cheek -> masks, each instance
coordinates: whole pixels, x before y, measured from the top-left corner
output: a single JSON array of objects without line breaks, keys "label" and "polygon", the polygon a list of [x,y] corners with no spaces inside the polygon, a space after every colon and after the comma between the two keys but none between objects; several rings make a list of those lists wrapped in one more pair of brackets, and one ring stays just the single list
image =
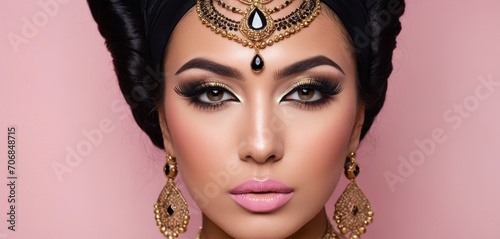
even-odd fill
[{"label": "cheek", "polygon": [[296,183],[302,185],[304,190],[308,191],[305,195],[319,195],[313,200],[324,201],[328,199],[335,188],[343,169],[351,135],[354,126],[356,113],[356,102],[355,97],[349,97],[331,103],[326,110],[322,110],[315,113],[304,114],[299,111],[296,112],[297,118],[287,127],[294,130],[288,130],[288,151],[289,155],[297,155],[290,171],[298,172],[299,179]]},{"label": "cheek", "polygon": [[[339,160],[343,161],[349,152],[347,152],[356,117],[356,103],[355,92],[344,92],[345,96],[334,99],[327,107],[316,112],[303,112],[295,109],[296,119],[293,120],[291,124],[287,126],[287,133],[289,136],[290,149],[298,149],[297,152],[307,152],[309,156],[307,160],[309,162],[313,161],[318,168],[324,167],[331,168]],[[313,167],[313,165],[305,164],[304,167]]]},{"label": "cheek", "polygon": [[[221,172],[226,173],[232,173],[234,169],[235,156],[237,156],[237,141],[234,136],[237,125],[232,118],[230,111],[211,114],[198,109],[182,100],[174,97],[169,97],[167,92],[165,104],[165,110],[167,122],[170,132],[174,150],[177,158],[179,170],[189,191],[193,196],[193,191],[198,190],[197,192],[224,190],[223,186],[217,184],[217,189],[210,186],[207,190],[207,185],[213,183],[214,179],[209,175],[219,175]],[[197,201],[198,205],[202,205],[208,203],[205,201]],[[169,92],[171,96],[175,92]]]},{"label": "cheek", "polygon": [[310,181],[305,183],[309,185],[319,185],[329,189],[328,196],[333,190],[338,180],[339,176],[342,171],[345,158],[347,154],[348,144],[352,128],[349,126],[353,123],[348,115],[336,115],[333,117],[323,119],[330,119],[329,123],[320,121],[313,124],[317,126],[312,130],[308,130],[309,132],[300,134],[302,138],[309,140],[302,140],[303,148],[312,150],[303,150],[308,153],[306,161],[310,162],[305,164],[301,168],[305,174],[305,178]]}]

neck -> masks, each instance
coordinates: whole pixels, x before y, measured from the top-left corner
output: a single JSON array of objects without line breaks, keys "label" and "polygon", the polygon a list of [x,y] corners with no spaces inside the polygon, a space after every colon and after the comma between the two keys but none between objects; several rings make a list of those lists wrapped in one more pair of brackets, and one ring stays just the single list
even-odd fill
[{"label": "neck", "polygon": [[[319,212],[319,213],[302,227],[290,236],[286,237],[288,239],[310,238],[313,239],[323,239],[328,230],[329,221],[324,208]],[[217,225],[207,217],[203,215],[203,225],[202,229],[199,234],[201,239],[231,239],[233,238]],[[336,238],[333,234],[330,238]]]}]

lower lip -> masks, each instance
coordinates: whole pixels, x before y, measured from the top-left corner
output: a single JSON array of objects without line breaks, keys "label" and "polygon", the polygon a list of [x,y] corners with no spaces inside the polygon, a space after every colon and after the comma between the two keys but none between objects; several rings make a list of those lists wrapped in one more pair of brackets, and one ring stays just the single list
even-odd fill
[{"label": "lower lip", "polygon": [[288,193],[273,193],[257,194],[253,193],[243,194],[232,194],[231,196],[239,205],[248,210],[252,212],[261,213],[270,212],[274,211],[278,209],[287,203],[293,196],[293,192]]}]

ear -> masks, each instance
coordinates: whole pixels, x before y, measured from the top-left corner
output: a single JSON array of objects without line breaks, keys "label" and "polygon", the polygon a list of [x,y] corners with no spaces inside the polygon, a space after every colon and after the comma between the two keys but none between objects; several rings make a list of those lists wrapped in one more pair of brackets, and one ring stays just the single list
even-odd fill
[{"label": "ear", "polygon": [[164,114],[164,110],[162,106],[159,106],[158,108],[157,106],[159,121],[162,133],[165,152],[169,155],[173,157],[175,157],[175,152],[173,143],[170,132],[168,126],[165,113]]},{"label": "ear", "polygon": [[356,152],[359,146],[360,140],[360,136],[362,129],[362,128],[364,121],[365,111],[365,107],[363,103],[360,103],[357,110],[355,122],[351,135],[348,148],[348,153],[352,152]]}]

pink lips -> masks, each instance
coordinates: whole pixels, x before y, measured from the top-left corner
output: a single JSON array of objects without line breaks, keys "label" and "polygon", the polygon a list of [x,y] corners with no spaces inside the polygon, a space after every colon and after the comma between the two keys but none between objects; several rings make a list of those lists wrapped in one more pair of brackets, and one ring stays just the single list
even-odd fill
[{"label": "pink lips", "polygon": [[253,180],[249,180],[239,185],[230,191],[232,198],[241,206],[249,211],[261,213],[274,211],[286,204],[290,200],[293,195],[293,189],[278,181],[271,179],[263,181]]}]

